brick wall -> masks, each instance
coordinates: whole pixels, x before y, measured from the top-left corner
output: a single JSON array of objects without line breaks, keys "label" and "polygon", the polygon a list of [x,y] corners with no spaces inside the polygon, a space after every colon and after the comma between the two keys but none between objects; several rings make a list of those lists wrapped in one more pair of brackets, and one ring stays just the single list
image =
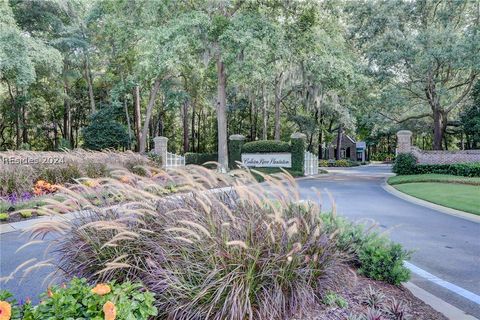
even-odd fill
[{"label": "brick wall", "polygon": [[429,151],[425,151],[411,145],[411,132],[407,130],[402,130],[397,133],[397,153],[411,153],[416,156],[419,164],[442,164],[465,163],[480,162],[480,150],[470,150],[448,151],[439,150]]},{"label": "brick wall", "polygon": [[470,150],[448,151],[427,151],[421,150],[416,147],[411,147],[411,152],[418,158],[418,163],[423,164],[444,164],[463,163],[480,162],[480,150]]}]

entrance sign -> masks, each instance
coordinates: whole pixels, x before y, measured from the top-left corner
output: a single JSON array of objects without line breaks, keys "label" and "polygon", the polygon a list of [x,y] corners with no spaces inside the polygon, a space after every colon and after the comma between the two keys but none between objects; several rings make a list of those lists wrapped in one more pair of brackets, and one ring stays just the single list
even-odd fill
[{"label": "entrance sign", "polygon": [[291,168],[292,162],[291,157],[291,153],[243,153],[241,156],[243,164],[248,167],[276,167]]}]

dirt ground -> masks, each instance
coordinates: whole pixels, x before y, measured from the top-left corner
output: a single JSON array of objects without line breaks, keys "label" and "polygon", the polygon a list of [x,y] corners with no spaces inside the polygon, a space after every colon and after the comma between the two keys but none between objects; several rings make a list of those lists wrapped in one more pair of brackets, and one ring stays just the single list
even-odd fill
[{"label": "dirt ground", "polygon": [[[331,290],[339,295],[348,303],[348,307],[342,308],[338,306],[327,306],[320,304],[305,315],[291,319],[294,320],[350,320],[349,316],[356,315],[358,316],[366,313],[369,307],[365,302],[365,292],[369,287],[384,294],[386,299],[385,304],[388,304],[393,297],[396,301],[402,301],[409,316],[403,319],[418,320],[449,320],[444,315],[436,311],[428,305],[414,296],[410,291],[402,286],[395,286],[379,281],[372,280],[356,274],[355,271],[345,268],[339,278],[343,280],[335,285]],[[385,314],[382,318],[376,318],[374,319],[385,320],[396,319]],[[357,319],[353,317],[350,319]]]}]

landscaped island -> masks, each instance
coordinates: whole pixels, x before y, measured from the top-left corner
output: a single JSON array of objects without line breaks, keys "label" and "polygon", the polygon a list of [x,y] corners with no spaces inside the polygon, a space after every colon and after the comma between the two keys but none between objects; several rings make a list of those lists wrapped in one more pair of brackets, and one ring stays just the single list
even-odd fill
[{"label": "landscaped island", "polygon": [[[402,262],[411,254],[367,226],[357,225],[337,216],[335,212],[322,213],[316,203],[299,200],[293,176],[276,177],[263,176],[265,183],[259,184],[246,170],[231,170],[228,189],[211,190],[218,181],[226,181],[223,174],[197,166],[174,170],[171,175],[185,178],[182,182],[183,195],[172,197],[156,192],[157,178],[165,176],[165,171],[152,172],[144,166],[145,175],[128,174],[129,182],[106,178],[89,179],[88,186],[81,180],[57,191],[55,200],[39,208],[56,215],[54,208],[62,208],[62,212],[77,212],[77,219],[44,221],[32,227],[33,244],[48,235],[63,234],[47,248],[46,256],[59,257],[52,262],[59,268],[55,274],[60,283],[76,277],[84,278],[47,291],[40,305],[24,304],[18,305],[4,292],[2,306],[18,319],[39,319],[53,313],[60,319],[67,317],[85,317],[95,319],[129,319],[125,314],[137,314],[134,319],[249,319],[330,319],[336,318],[361,319],[403,319],[408,315],[422,319],[445,319],[399,286],[410,277]],[[92,201],[110,193],[125,200],[110,206]],[[11,277],[20,276],[25,269],[41,267],[41,263],[27,261]],[[142,298],[145,289],[155,298]],[[122,290],[128,290],[132,295],[124,295]],[[130,282],[142,284],[131,287]]]},{"label": "landscaped island", "polygon": [[412,196],[437,204],[447,207],[475,214],[480,215],[480,163],[464,163],[445,165],[433,165],[417,164],[414,156],[410,154],[402,154],[397,157],[393,170],[399,175],[388,178],[388,183],[393,186],[398,190]]}]

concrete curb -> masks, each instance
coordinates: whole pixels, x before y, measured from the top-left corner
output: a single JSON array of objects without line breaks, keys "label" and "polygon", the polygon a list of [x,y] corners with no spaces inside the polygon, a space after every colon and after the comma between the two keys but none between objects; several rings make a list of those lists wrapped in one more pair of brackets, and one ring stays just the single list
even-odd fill
[{"label": "concrete curb", "polygon": [[384,182],[381,187],[387,192],[395,196],[404,200],[418,205],[423,206],[436,211],[453,216],[476,223],[480,223],[480,216],[475,215],[470,213],[454,209],[446,207],[423,200],[409,195],[399,191],[392,186],[387,183],[387,178]]},{"label": "concrete curb", "polygon": [[445,301],[432,294],[421,288],[411,282],[407,282],[402,285],[413,294],[413,295],[427,304],[437,311],[441,313],[449,319],[452,320],[479,320],[472,316],[467,314],[461,310]]}]

